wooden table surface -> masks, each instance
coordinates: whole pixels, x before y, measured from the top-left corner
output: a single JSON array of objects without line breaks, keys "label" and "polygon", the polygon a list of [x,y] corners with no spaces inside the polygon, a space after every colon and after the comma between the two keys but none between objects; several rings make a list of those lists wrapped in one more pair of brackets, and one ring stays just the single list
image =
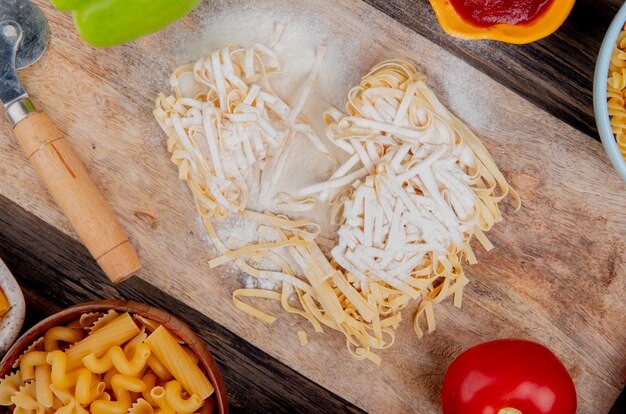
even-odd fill
[{"label": "wooden table surface", "polygon": [[[145,302],[168,310],[189,323],[208,344],[222,370],[233,412],[362,412],[363,405],[356,401],[350,402],[260,349],[198,310],[147,282],[150,278],[133,278],[116,287],[108,282],[81,244],[68,234],[66,225],[56,225],[58,216],[49,200],[29,199],[14,194],[5,187],[0,193],[0,256],[16,276],[25,293],[28,309],[26,327],[64,307],[89,300],[122,298]],[[466,42],[453,39],[442,32],[426,0],[365,0],[365,8],[374,7],[404,26],[404,30],[415,32],[478,69],[489,77],[548,113],[570,125],[589,139],[598,139],[592,110],[592,80],[595,61],[604,33],[621,2],[617,0],[578,0],[570,17],[561,29],[551,37],[527,46],[516,46],[492,42]],[[53,12],[41,2],[36,2],[42,5],[50,21],[53,36],[71,24],[68,16]],[[622,251],[613,258],[613,276],[623,282],[625,275]],[[21,157],[13,145],[2,144],[2,140],[13,140],[8,131],[3,131],[0,143],[4,151],[14,151],[13,157]],[[617,413],[626,412],[623,393],[611,412]],[[626,376],[626,368],[615,374],[623,387]],[[624,224],[626,216],[613,218],[613,222]],[[587,190],[593,193],[603,194],[599,188]],[[626,343],[623,332],[617,338]],[[16,188],[27,184],[14,182]],[[439,397],[432,394],[429,399],[434,401]],[[94,138],[93,149],[100,144]]]}]

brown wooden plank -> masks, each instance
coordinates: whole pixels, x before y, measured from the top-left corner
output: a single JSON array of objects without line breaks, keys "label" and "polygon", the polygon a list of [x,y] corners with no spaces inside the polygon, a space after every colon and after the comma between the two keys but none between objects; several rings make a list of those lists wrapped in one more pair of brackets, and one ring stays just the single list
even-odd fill
[{"label": "brown wooden plank", "polygon": [[295,412],[318,413],[340,412],[345,413],[358,413],[362,411],[353,405],[306,378],[200,313],[136,277],[118,285],[112,285],[80,243],[49,225],[0,195],[0,255],[22,286],[27,303],[27,320],[24,329],[62,308],[86,301],[108,299],[122,299],[139,301],[167,310],[189,324],[205,342],[218,363],[227,386],[231,412],[254,412],[291,413]]},{"label": "brown wooden plank", "polygon": [[[227,382],[231,412],[263,412],[275,408],[275,400],[279,400],[283,410],[307,409],[314,414],[318,408],[327,413],[336,412],[348,413],[361,411],[344,400],[323,390],[320,396],[319,386],[286,368],[279,362],[230,332],[197,312],[190,309],[175,299],[156,291],[157,296],[151,296],[154,291],[153,287],[135,278],[120,286],[111,286],[91,259],[82,245],[17,206],[0,195],[0,232],[0,257],[7,262],[20,282],[28,305],[23,332],[47,316],[83,300],[71,299],[78,295],[77,282],[68,274],[77,275],[79,279],[86,278],[86,272],[91,272],[89,277],[94,277],[122,294],[115,297],[146,302],[169,310],[193,326],[205,326],[201,335],[219,362],[222,373]],[[299,401],[291,406],[292,398],[300,398],[300,394],[293,396],[285,391],[283,381],[290,384],[303,382],[307,396],[311,397],[315,410]],[[626,390],[624,390],[608,414],[622,414],[626,412]],[[254,387],[237,386],[242,376],[249,377],[252,373],[255,377]],[[100,291],[83,299],[88,300],[108,299],[112,297]],[[249,366],[248,356],[257,355],[263,368]],[[129,295],[122,287],[138,281],[138,285]],[[233,348],[230,353],[222,349],[228,341]],[[264,398],[259,398],[255,394],[262,391]],[[276,391],[276,395],[268,396],[269,391]],[[259,391],[258,384],[267,384]],[[68,261],[69,256],[80,259]],[[184,313],[180,315],[181,307],[186,308]],[[270,405],[264,405],[269,396]],[[61,278],[62,283],[57,283],[57,277]],[[274,363],[280,368],[273,370]]]},{"label": "brown wooden plank", "polygon": [[570,16],[559,30],[552,36],[528,45],[514,45],[492,41],[466,41],[453,38],[442,31],[427,0],[363,0],[406,26],[471,64],[491,77],[557,117],[594,138],[599,140],[593,114],[592,83],[596,60],[603,37],[618,8],[624,3],[620,0],[578,0]]},{"label": "brown wooden plank", "polygon": [[[600,144],[534,106],[498,82],[359,0],[268,1],[251,4],[243,0],[207,1],[188,17],[159,33],[121,47],[95,51],[77,39],[68,16],[52,10],[48,2],[38,1],[50,19],[54,35],[44,58],[21,76],[28,90],[46,107],[91,171],[141,254],[145,266],[140,277],[200,312],[327,389],[371,412],[438,412],[441,382],[446,368],[463,349],[480,342],[504,336],[518,336],[543,342],[552,348],[575,376],[583,412],[607,412],[626,382],[626,339],[623,334],[625,304],[615,297],[624,285],[626,219],[622,213],[626,189],[608,162]],[[187,187],[178,180],[164,145],[164,137],[150,113],[157,93],[167,87],[167,77],[175,66],[206,52],[212,37],[222,39],[230,33],[220,23],[244,24],[243,32],[258,35],[258,19],[271,29],[278,8],[288,28],[302,26],[328,43],[329,56],[340,56],[339,62],[330,61],[318,85],[323,86],[326,79],[346,90],[375,63],[387,58],[404,58],[415,61],[444,103],[480,135],[511,183],[519,189],[525,206],[518,214],[505,207],[504,219],[489,235],[497,247],[490,253],[478,252],[480,264],[465,268],[471,280],[464,297],[464,308],[459,311],[446,302],[437,308],[438,331],[418,341],[409,324],[416,302],[406,309],[393,347],[382,352],[383,363],[380,367],[351,359],[345,351],[345,338],[333,332],[310,336],[307,347],[301,348],[294,331],[311,327],[269,303],[268,310],[280,317],[272,326],[264,324],[232,307],[232,291],[242,286],[239,273],[209,268],[206,262],[216,254],[205,238]],[[0,141],[0,193],[70,235],[71,230],[33,174],[4,124]],[[207,35],[215,26],[223,32]],[[321,114],[306,114],[319,120]]]}]

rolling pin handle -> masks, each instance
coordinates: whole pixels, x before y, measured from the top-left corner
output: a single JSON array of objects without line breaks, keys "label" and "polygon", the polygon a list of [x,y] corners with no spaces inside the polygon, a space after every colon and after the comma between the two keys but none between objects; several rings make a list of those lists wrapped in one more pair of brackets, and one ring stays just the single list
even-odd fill
[{"label": "rolling pin handle", "polygon": [[138,272],[142,267],[136,252],[118,222],[113,212],[89,175],[87,169],[70,147],[65,138],[45,112],[37,112],[34,105],[25,97],[8,106],[7,112],[14,126],[14,132],[24,152],[42,181],[85,245],[109,279],[115,283],[120,282]]}]

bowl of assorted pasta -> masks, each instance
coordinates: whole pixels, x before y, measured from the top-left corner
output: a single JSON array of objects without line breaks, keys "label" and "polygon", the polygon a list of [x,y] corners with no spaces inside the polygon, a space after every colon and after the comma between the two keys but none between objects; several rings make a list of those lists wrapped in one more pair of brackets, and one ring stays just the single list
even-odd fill
[{"label": "bowl of assorted pasta", "polygon": [[100,301],[73,306],[43,320],[18,339],[0,363],[0,412],[21,413],[48,413],[137,414],[170,413],[192,414],[227,413],[228,409],[224,383],[216,363],[204,344],[186,324],[164,311],[144,304],[124,301]]},{"label": "bowl of assorted pasta", "polygon": [[620,9],[609,27],[602,44],[596,65],[594,79],[594,109],[597,127],[605,149],[612,163],[622,178],[626,181],[626,26],[626,2]]}]

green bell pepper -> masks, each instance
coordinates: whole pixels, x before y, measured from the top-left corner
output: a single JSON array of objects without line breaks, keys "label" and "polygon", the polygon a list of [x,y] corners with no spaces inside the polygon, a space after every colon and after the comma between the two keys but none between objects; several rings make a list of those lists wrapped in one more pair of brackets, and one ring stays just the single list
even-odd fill
[{"label": "green bell pepper", "polygon": [[202,0],[51,0],[54,6],[61,11],[71,11],[78,34],[87,42],[98,47],[107,47],[127,42],[157,31],[185,15],[200,4]]}]

